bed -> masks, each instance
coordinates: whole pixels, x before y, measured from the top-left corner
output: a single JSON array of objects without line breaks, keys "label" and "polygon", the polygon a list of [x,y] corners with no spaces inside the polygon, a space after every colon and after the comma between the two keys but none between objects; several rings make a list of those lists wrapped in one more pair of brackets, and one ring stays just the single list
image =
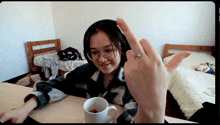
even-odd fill
[{"label": "bed", "polygon": [[[26,48],[28,60],[31,72],[34,74],[39,73],[42,71],[48,71],[48,67],[50,70],[50,74],[49,79],[51,79],[57,76],[58,75],[62,75],[65,73],[75,69],[77,67],[86,63],[88,62],[86,61],[84,57],[83,60],[78,60],[78,59],[71,61],[73,60],[63,61],[59,60],[59,56],[57,54],[60,50],[61,52],[61,44],[60,39],[52,39],[50,40],[34,41],[30,41],[26,43]],[[56,73],[52,72],[51,74],[51,70],[53,71],[52,69],[56,69],[56,71],[59,73],[55,76],[52,76]],[[58,70],[55,68],[54,67],[56,66],[53,65],[57,65]],[[48,77],[49,76],[45,77],[48,78]],[[45,70],[42,70],[43,69]]]},{"label": "bed", "polygon": [[166,64],[177,54],[169,52],[172,51],[176,51],[178,54],[177,50],[181,51],[186,50],[191,52],[191,55],[183,60],[179,65],[175,71],[172,78],[168,88],[168,90],[172,95],[173,97],[177,102],[186,119],[188,119],[199,109],[203,107],[201,103],[208,102],[215,104],[215,75],[197,71],[195,69],[196,66],[200,65],[200,63],[204,63],[208,62],[211,63],[215,63],[215,53],[216,51],[215,46],[204,46],[188,45],[166,44],[165,44],[163,56],[163,63]]}]

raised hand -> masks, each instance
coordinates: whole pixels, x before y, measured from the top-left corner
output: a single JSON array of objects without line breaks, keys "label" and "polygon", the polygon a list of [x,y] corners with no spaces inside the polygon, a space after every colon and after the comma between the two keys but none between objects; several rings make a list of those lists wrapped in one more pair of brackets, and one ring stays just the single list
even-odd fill
[{"label": "raised hand", "polygon": [[[139,41],[137,39],[130,29],[128,25],[121,17],[116,20],[118,25],[121,29],[126,37],[130,46],[131,46],[131,50],[127,51],[126,54],[128,61],[125,63],[124,70],[125,79],[130,92],[138,104],[138,112],[137,117],[140,121],[151,122],[164,122],[165,109],[167,88],[173,74],[178,65],[184,58],[188,57],[191,53],[186,51],[178,54],[166,65],[164,65],[161,58],[159,54],[148,40],[144,38]],[[147,117],[146,119],[138,117],[143,116]]]}]

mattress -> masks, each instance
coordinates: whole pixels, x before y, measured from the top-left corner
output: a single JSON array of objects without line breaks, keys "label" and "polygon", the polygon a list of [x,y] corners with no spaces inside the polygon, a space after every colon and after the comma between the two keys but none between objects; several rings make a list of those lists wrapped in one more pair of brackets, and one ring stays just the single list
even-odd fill
[{"label": "mattress", "polygon": [[[197,71],[195,71],[195,67],[200,65],[200,63],[207,63],[205,62],[213,63],[215,62],[215,58],[208,54],[195,52],[192,52],[192,54],[181,62],[175,71],[170,83],[168,89],[175,99],[180,107],[186,118],[188,119],[199,109],[203,107],[201,103],[208,102],[215,104],[215,75]],[[176,55],[172,55],[163,59],[164,64],[166,64]]]},{"label": "mattress", "polygon": [[59,55],[58,57],[57,52],[52,52],[54,53],[50,53],[36,56],[34,59],[34,64],[37,66],[44,67],[45,65],[45,59],[58,60],[59,64],[59,69],[65,71],[70,71],[75,69],[75,68],[84,64],[87,63],[86,59],[82,60],[75,60],[63,61],[59,60]]}]

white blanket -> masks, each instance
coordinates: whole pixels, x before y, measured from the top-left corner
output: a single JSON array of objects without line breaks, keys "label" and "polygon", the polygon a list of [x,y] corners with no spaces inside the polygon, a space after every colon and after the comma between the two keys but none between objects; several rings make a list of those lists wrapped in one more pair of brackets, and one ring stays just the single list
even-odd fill
[{"label": "white blanket", "polygon": [[[197,110],[203,107],[202,103],[206,102],[210,102],[214,104],[215,104],[215,75],[211,74],[204,73],[202,72],[196,71],[193,69],[201,63],[205,63],[207,62],[211,63],[215,62],[215,58],[210,55],[202,53],[192,53],[190,56],[182,61],[179,66],[176,70],[172,78],[169,86],[168,89],[172,94],[174,98],[177,102],[179,104],[180,108],[184,114],[187,119],[191,117]],[[169,57],[168,57],[163,60],[166,65],[171,59],[172,59],[174,55]]]},{"label": "white blanket", "polygon": [[172,79],[172,86],[170,87],[170,91],[175,99],[176,99],[181,109],[185,115],[185,116],[187,119],[191,117],[197,110],[203,107],[202,104],[202,103],[207,102],[215,103],[215,95],[210,91],[210,88],[214,89],[215,85],[215,77],[214,75],[196,71],[180,67],[178,67],[175,72]]}]

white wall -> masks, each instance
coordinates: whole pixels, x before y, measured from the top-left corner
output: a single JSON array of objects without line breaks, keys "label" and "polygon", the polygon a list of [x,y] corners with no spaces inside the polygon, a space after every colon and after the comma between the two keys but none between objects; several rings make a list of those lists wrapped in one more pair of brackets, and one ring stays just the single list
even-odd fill
[{"label": "white wall", "polygon": [[163,48],[165,43],[176,44],[203,45],[215,45],[215,6],[213,2],[51,2],[52,8],[54,24],[56,35],[57,38],[61,38],[61,48],[64,49],[70,46],[77,48],[82,54],[83,50],[83,36],[87,28],[94,22],[104,18],[115,19],[118,17],[123,17],[127,21],[134,33],[138,39],[146,38],[151,41],[153,45],[162,57]]},{"label": "white wall", "polygon": [[55,34],[52,15],[51,2],[45,2],[41,3],[37,2],[2,2],[0,5],[0,82],[4,81],[23,74],[29,72],[28,62],[26,54],[25,49],[24,43],[28,41],[33,41],[51,39],[56,39]]}]

